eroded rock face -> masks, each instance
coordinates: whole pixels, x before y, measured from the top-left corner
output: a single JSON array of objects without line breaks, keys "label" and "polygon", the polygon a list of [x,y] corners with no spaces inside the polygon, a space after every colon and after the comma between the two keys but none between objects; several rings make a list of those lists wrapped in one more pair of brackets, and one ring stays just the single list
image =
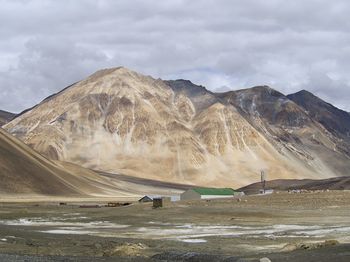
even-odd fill
[{"label": "eroded rock face", "polygon": [[[73,162],[90,168],[161,180],[215,186],[235,186],[247,184],[257,180],[261,169],[269,169],[269,178],[294,178],[328,176],[335,175],[334,171],[319,161],[316,154],[304,144],[301,134],[311,137],[307,142],[312,144],[320,143],[329,149],[334,141],[327,137],[326,131],[319,129],[315,134],[313,121],[305,111],[280,93],[266,87],[252,89],[248,91],[216,95],[186,80],[164,81],[139,74],[125,68],[113,68],[99,71],[86,79],[67,88],[59,93],[48,98],[38,105],[18,117],[5,126],[7,130],[40,152],[51,158]],[[316,143],[312,143],[312,134]]]},{"label": "eroded rock face", "polygon": [[[308,165],[309,169],[321,174],[330,173],[337,175],[346,175],[346,170],[349,166],[350,155],[348,151],[348,143],[336,132],[334,132],[325,126],[315,117],[302,107],[282,94],[266,86],[258,86],[258,87],[230,92],[218,95],[230,104],[234,105],[253,127],[261,134],[283,155],[290,154]],[[314,103],[310,100],[308,104]],[[337,122],[342,121],[338,118]]]},{"label": "eroded rock face", "polygon": [[328,103],[322,100],[306,90],[303,90],[296,93],[288,95],[287,97],[306,110],[309,115],[316,121],[322,124],[329,132],[336,133],[350,140],[350,115],[349,113],[339,109]]},{"label": "eroded rock face", "polygon": [[350,115],[349,113],[339,109],[317,97],[311,93],[303,89],[302,91],[286,96],[291,100],[303,108],[312,119],[317,122],[327,130],[332,135],[337,138],[335,145],[337,151],[341,151],[344,155],[350,156]]}]

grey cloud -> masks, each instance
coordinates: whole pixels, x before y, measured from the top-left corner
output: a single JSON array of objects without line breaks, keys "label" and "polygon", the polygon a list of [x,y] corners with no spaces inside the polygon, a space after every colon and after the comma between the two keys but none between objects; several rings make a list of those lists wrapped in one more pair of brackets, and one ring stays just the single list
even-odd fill
[{"label": "grey cloud", "polygon": [[[10,68],[5,72],[0,72],[1,88],[2,94],[0,98],[0,104],[8,104],[9,110],[18,111],[30,107],[49,95],[70,84],[85,77],[87,72],[97,70],[105,65],[107,61],[107,57],[102,53],[82,47],[72,42],[63,42],[57,45],[57,40],[53,39],[44,39],[40,38],[30,39],[25,45],[25,49],[18,57],[18,62],[17,66]],[[15,100],[8,100],[12,97]]]},{"label": "grey cloud", "polygon": [[91,0],[60,1],[48,0],[0,0],[0,104],[0,108],[18,112],[38,102],[45,97],[82,78],[101,68],[123,65],[143,73],[166,79],[185,78],[206,86],[212,90],[218,89],[222,90],[244,88],[255,85],[268,84],[286,94],[303,89],[307,89],[332,103],[349,111],[350,107],[347,102],[350,98],[350,77],[348,73],[350,68],[350,23],[347,16],[350,11],[350,2],[343,0],[328,1],[324,0],[294,1],[270,0],[224,0],[190,1],[180,0],[150,1],[138,0],[133,1]]}]

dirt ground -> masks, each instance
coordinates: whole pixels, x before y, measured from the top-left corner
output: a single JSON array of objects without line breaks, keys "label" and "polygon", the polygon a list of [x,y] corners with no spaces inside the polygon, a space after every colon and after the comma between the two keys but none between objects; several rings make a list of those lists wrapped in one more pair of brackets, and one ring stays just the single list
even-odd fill
[{"label": "dirt ground", "polygon": [[0,202],[0,260],[5,261],[163,261],[257,261],[263,257],[268,257],[273,261],[350,261],[350,191],[330,191],[328,192],[298,193],[292,194],[284,192],[261,196],[246,196],[239,199],[230,199],[191,201],[181,201],[170,203],[163,208],[153,209],[151,203],[140,204],[135,202],[128,206],[114,207],[82,208],[81,205],[103,205],[109,202],[102,199],[83,203],[71,202],[61,206],[56,202],[28,202],[24,203]]}]

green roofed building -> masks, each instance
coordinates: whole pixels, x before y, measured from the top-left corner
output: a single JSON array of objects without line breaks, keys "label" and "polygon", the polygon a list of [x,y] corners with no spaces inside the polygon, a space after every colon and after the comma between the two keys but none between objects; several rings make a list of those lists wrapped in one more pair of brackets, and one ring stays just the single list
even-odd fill
[{"label": "green roofed building", "polygon": [[193,188],[188,190],[181,194],[180,199],[183,200],[196,200],[205,199],[224,198],[228,198],[232,197],[237,194],[241,194],[242,193],[236,191],[231,188]]}]

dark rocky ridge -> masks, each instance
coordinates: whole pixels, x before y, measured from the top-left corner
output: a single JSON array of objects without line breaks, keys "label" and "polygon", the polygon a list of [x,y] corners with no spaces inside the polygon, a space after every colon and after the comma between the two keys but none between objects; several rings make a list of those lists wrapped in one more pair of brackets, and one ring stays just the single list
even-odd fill
[{"label": "dark rocky ridge", "polygon": [[15,118],[16,114],[1,110],[0,111],[0,127],[4,125],[9,122]]},{"label": "dark rocky ridge", "polygon": [[285,96],[281,93],[267,86],[256,86],[256,87],[223,93],[216,95],[218,96],[239,109],[245,114],[250,117],[259,117],[265,120],[270,124],[274,125],[293,126],[304,126],[309,120],[305,112]]},{"label": "dark rocky ridge", "polygon": [[303,90],[296,93],[288,95],[287,97],[306,110],[311,117],[323,125],[328,131],[332,133],[336,133],[339,135],[350,139],[350,115],[349,113],[339,109],[328,103],[319,98],[313,94],[305,90]]},{"label": "dark rocky ridge", "polygon": [[189,98],[193,102],[195,107],[197,111],[200,111],[219,101],[215,94],[205,88],[204,86],[198,85],[193,84],[191,81],[182,79],[177,79],[179,80],[169,80],[164,82],[168,85],[169,85],[176,94],[182,94]]}]

